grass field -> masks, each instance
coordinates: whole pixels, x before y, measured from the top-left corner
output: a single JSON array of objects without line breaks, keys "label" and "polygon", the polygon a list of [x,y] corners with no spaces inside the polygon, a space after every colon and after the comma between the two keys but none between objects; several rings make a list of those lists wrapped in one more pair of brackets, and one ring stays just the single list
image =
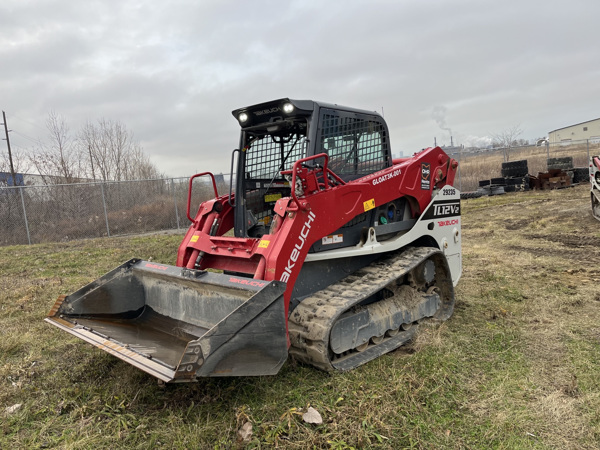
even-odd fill
[{"label": "grass field", "polygon": [[[173,264],[181,235],[163,235],[78,241],[68,243],[0,247],[0,448],[336,448],[599,448],[600,440],[600,224],[591,217],[587,185],[558,191],[518,193],[463,201],[463,275],[457,287],[455,315],[442,325],[423,328],[414,343],[348,373],[328,374],[288,361],[278,376],[270,377],[203,380],[196,384],[159,386],[155,379],[109,355],[42,322],[58,294],[69,293],[133,256]],[[311,405],[323,416],[323,425],[303,423],[301,414]],[[237,431],[246,422],[253,424],[250,442],[237,443]]]}]

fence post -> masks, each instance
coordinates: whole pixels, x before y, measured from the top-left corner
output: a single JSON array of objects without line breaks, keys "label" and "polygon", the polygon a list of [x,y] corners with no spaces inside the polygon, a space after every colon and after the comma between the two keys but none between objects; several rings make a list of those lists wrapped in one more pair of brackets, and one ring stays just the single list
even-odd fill
[{"label": "fence post", "polygon": [[459,151],[459,163],[458,167],[459,181],[459,191],[462,192],[462,178],[461,163],[462,147]]},{"label": "fence post", "polygon": [[587,161],[591,160],[590,159],[589,146],[589,139],[586,139],[587,153]]},{"label": "fence post", "polygon": [[175,192],[174,180],[175,179],[171,178],[171,184],[172,194],[174,202],[176,218],[177,225],[177,229],[180,230],[180,223],[179,219],[178,210]]},{"label": "fence post", "polygon": [[19,185],[19,189],[22,205],[24,218],[27,235],[28,240],[28,244],[31,245],[31,240],[26,211],[25,205],[23,192],[23,188]]},{"label": "fence post", "polygon": [[104,187],[104,183],[100,183],[101,190],[102,196],[104,213],[106,226],[107,232],[107,236],[110,237],[110,232],[108,219],[107,214],[106,202],[105,198]]}]

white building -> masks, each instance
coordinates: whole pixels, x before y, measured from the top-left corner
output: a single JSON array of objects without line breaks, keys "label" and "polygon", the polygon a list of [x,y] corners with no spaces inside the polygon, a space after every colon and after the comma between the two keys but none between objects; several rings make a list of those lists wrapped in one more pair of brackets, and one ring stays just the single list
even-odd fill
[{"label": "white building", "polygon": [[588,140],[595,143],[600,143],[600,118],[588,121],[562,128],[557,129],[549,132],[549,139],[550,144],[562,143],[567,144],[573,141],[583,141]]}]

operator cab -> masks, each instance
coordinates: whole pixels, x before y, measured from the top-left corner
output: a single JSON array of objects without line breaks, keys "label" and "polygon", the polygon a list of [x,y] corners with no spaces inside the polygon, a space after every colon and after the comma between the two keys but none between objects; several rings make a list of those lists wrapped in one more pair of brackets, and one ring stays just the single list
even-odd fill
[{"label": "operator cab", "polygon": [[291,169],[298,159],[322,153],[329,154],[329,169],[345,181],[357,179],[391,166],[392,162],[387,126],[384,120],[378,113],[305,100],[291,100],[286,98],[235,110],[231,112],[241,125],[240,148],[237,161],[234,228],[236,237],[260,237],[268,232],[273,216],[273,209],[278,199],[291,196],[290,183],[280,172]]}]

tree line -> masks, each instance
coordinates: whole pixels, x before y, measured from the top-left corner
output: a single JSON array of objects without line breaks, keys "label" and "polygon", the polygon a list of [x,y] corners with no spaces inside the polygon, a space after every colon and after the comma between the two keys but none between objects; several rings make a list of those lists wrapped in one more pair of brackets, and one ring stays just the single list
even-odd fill
[{"label": "tree line", "polygon": [[[45,124],[47,131],[46,139],[27,152],[13,150],[13,164],[17,173],[25,173],[31,171],[40,175],[45,184],[65,184],[100,181],[119,181],[164,178],[164,176],[144,152],[139,142],[134,138],[134,134],[120,121],[102,118],[95,121],[88,120],[78,131],[72,132],[65,118],[52,110],[46,118]],[[10,172],[7,154],[3,151],[0,160],[0,172]]]}]

